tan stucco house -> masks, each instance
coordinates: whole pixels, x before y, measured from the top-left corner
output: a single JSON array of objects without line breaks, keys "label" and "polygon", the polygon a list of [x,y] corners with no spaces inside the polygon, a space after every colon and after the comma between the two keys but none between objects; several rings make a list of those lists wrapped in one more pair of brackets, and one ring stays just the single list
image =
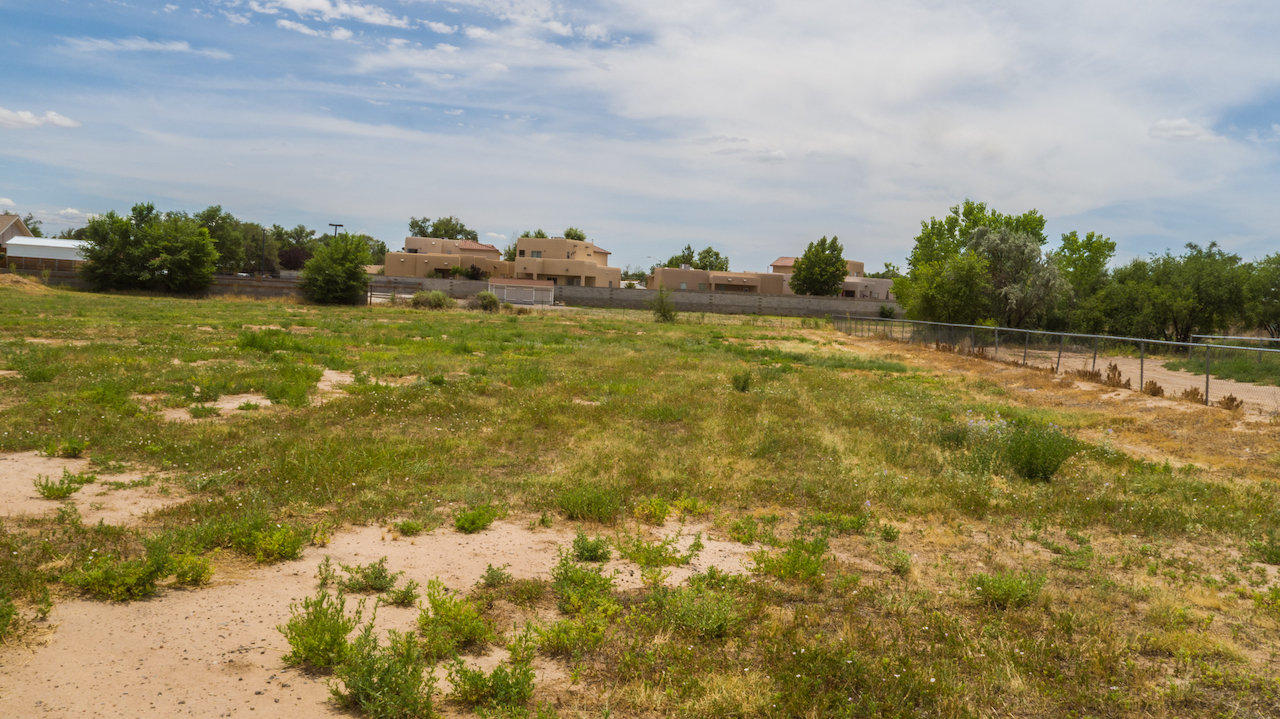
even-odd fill
[{"label": "tan stucco house", "polygon": [[460,240],[418,237],[406,237],[404,243],[404,249],[400,252],[388,252],[384,263],[386,276],[399,277],[427,277],[436,274],[448,274],[455,268],[469,269],[473,265],[490,277],[511,277],[512,263],[502,260],[502,252],[495,246],[470,240]]},{"label": "tan stucco house", "polygon": [[517,239],[513,277],[521,279],[548,280],[559,286],[615,287],[621,287],[621,269],[608,266],[609,252],[589,241],[574,240],[561,237],[543,238],[523,237]]}]

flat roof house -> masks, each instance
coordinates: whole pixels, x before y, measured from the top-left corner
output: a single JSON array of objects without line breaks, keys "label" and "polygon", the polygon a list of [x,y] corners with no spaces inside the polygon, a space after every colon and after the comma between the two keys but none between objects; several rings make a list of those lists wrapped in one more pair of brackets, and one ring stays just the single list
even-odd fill
[{"label": "flat roof house", "polygon": [[[771,272],[723,272],[692,269],[687,266],[677,268],[663,267],[655,268],[647,283],[649,289],[665,288],[671,290],[731,292],[741,292],[774,295],[794,294],[789,285],[796,258],[784,256],[776,259],[770,266]],[[892,281],[865,277],[863,262],[846,260],[848,275],[844,281],[840,296],[859,299],[892,300]]]},{"label": "flat roof house", "polygon": [[543,238],[523,237],[516,240],[516,258],[514,264],[514,277],[521,279],[548,280],[557,285],[564,286],[609,287],[616,288],[621,286],[621,269],[608,266],[610,252],[588,241],[574,240],[561,237]]},{"label": "flat roof house", "polygon": [[467,269],[474,266],[491,277],[511,277],[512,263],[502,260],[502,252],[495,246],[468,240],[459,240],[438,238],[406,237],[402,252],[388,252],[384,261],[385,275],[395,277],[427,277],[436,274],[448,274],[456,267]]},{"label": "flat roof house", "polygon": [[5,243],[6,258],[5,265],[14,269],[32,271],[47,270],[73,270],[84,261],[79,251],[86,243],[81,240],[14,236]]}]

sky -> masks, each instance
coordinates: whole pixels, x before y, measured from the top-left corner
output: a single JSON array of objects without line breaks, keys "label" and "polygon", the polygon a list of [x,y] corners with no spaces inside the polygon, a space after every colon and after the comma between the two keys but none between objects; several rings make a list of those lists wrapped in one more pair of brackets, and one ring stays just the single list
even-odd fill
[{"label": "sky", "polygon": [[1249,260],[1280,248],[1280,2],[1157,2],[734,0],[554,2],[547,0],[228,0],[121,1],[0,0],[0,210],[34,213],[50,232],[84,224],[86,217],[149,200],[161,208],[194,211],[215,203],[247,220],[324,228],[332,221],[401,247],[409,216],[455,215],[500,247],[525,229],[581,227],[622,266],[653,265],[690,244],[729,254],[734,270],[764,270],[777,255],[797,255],[818,236],[838,234],[850,259],[901,264],[922,221],[969,197],[1010,213],[1036,208],[1047,217],[1051,240],[1070,230],[1102,232],[1118,242],[1118,260],[1212,240]]}]

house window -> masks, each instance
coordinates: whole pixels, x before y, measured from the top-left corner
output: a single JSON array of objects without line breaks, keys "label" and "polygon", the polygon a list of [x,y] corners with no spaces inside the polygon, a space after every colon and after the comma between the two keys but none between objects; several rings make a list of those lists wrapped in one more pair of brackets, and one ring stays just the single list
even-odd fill
[{"label": "house window", "polygon": [[699,283],[698,287],[698,291],[706,291],[707,289],[707,284],[705,283]]},{"label": "house window", "polygon": [[687,283],[685,282],[681,282],[680,285],[680,289],[683,290],[687,290]]},{"label": "house window", "polygon": [[542,258],[542,251],[538,250],[531,250],[530,253],[530,257],[535,258]]},{"label": "house window", "polygon": [[518,256],[520,257],[524,257],[525,255],[525,250],[521,249],[519,250],[518,251]]}]

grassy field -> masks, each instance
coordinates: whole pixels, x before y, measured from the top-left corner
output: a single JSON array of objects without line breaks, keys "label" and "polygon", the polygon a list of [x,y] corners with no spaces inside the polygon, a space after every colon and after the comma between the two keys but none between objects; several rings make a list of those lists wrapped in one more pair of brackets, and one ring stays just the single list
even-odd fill
[{"label": "grassy field", "polygon": [[[1210,374],[1215,377],[1257,384],[1280,385],[1280,354],[1254,351],[1243,348],[1238,350],[1214,349],[1210,359]],[[1192,359],[1182,359],[1166,362],[1164,366],[1170,369],[1186,371],[1203,375],[1205,368],[1205,364],[1203,351],[1197,351]],[[1280,346],[1273,343],[1269,349],[1280,349]]]},{"label": "grassy field", "polygon": [[[10,283],[0,297],[0,451],[87,455],[95,469],[153,472],[188,499],[128,528],[82,522],[75,512],[0,520],[0,624],[19,642],[50,604],[73,594],[125,601],[200,582],[225,552],[266,563],[294,557],[354,524],[396,524],[402,531],[482,532],[497,515],[587,528],[531,601],[556,615],[519,634],[485,634],[485,598],[514,585],[498,576],[464,596],[425,587],[419,632],[388,640],[366,633],[293,658],[303,664],[328,655],[346,705],[374,716],[410,716],[446,706],[503,716],[554,715],[555,708],[529,699],[531,657],[549,657],[572,672],[572,716],[1280,716],[1280,537],[1280,450],[1271,427],[1236,433],[1226,412],[1203,408],[1189,462],[1107,440],[1113,430],[1135,444],[1178,423],[1154,410],[1107,409],[1080,399],[1032,370],[1016,370],[1026,392],[974,370],[932,367],[921,352],[847,340],[816,320],[682,315],[676,324],[655,324],[646,313],[587,310],[522,314],[395,307],[331,308],[235,299],[201,301],[61,292]],[[648,539],[643,528],[680,515],[708,523],[718,535],[758,548],[746,573],[706,572],[672,588],[657,573],[682,561],[679,550]],[[512,660],[491,676],[451,664],[453,693],[430,696],[407,676],[458,654],[457,636],[509,646]],[[620,552],[650,574],[644,589],[621,591],[588,560],[601,551]],[[298,636],[313,636],[326,624],[350,630],[330,605],[298,615]],[[210,410],[220,396],[262,395],[271,407]],[[360,689],[398,676],[394,700],[365,701]],[[327,370],[352,380],[323,403],[317,385]],[[196,421],[170,421],[164,411],[191,407]],[[383,569],[347,579],[386,584]],[[1232,454],[1242,442],[1255,450],[1246,463]],[[614,538],[592,550],[588,534]]]}]

